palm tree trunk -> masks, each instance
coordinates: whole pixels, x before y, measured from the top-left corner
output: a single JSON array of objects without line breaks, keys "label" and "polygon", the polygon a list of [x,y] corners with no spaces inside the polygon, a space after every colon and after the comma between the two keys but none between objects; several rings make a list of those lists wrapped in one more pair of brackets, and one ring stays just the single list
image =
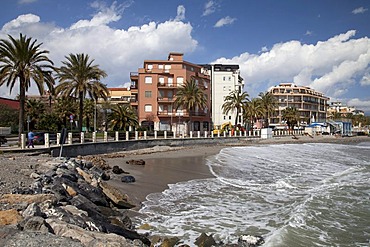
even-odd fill
[{"label": "palm tree trunk", "polygon": [[88,133],[90,130],[90,119],[87,115],[86,118],[86,129]]},{"label": "palm tree trunk", "polygon": [[83,114],[83,92],[80,92],[79,95],[79,121],[78,126],[79,132],[82,132],[82,128]]},{"label": "palm tree trunk", "polygon": [[239,110],[238,107],[236,112],[235,123],[234,128],[236,131],[238,119],[239,114]]},{"label": "palm tree trunk", "polygon": [[24,116],[25,98],[25,81],[21,76],[20,81],[20,90],[19,101],[20,105],[19,112],[19,121],[18,136],[18,140],[19,146],[21,143],[21,134],[23,133],[24,129]]}]

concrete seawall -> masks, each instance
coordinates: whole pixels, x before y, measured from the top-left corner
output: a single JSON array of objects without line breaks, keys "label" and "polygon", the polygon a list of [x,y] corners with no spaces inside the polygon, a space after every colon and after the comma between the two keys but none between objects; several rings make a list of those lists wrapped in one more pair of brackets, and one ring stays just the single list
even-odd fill
[{"label": "concrete seawall", "polygon": [[[231,137],[225,138],[219,137],[221,138],[197,138],[175,139],[153,139],[139,140],[117,141],[90,143],[79,144],[63,145],[62,152],[61,156],[66,157],[75,157],[79,155],[89,155],[109,153],[147,148],[158,146],[180,146],[199,145],[203,145],[232,144],[238,143],[242,140],[251,139],[255,139],[257,138],[235,137]],[[58,157],[60,153],[60,146],[50,148],[50,152],[53,157]],[[256,139],[260,139],[259,137]]]}]

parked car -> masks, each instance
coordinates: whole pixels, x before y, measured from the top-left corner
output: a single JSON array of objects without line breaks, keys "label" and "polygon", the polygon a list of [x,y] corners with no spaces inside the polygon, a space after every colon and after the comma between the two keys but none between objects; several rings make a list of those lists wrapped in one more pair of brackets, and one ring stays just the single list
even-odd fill
[{"label": "parked car", "polygon": [[[39,144],[44,145],[45,143],[45,133],[43,132],[35,132],[34,135],[34,144],[39,145]],[[56,139],[56,134],[50,133],[49,134],[49,142],[50,144],[55,143],[56,143],[57,137]]]}]

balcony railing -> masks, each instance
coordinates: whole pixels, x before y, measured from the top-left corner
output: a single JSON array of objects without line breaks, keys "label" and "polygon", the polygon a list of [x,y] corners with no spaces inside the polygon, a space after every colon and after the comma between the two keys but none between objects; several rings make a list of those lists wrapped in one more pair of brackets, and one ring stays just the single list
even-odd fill
[{"label": "balcony railing", "polygon": [[158,87],[163,88],[173,88],[177,87],[177,84],[175,83],[168,83],[158,82]]},{"label": "balcony railing", "polygon": [[[158,111],[157,114],[159,117],[164,116],[182,117],[188,117],[190,116],[188,111],[185,111],[185,110],[181,112],[175,111],[175,110],[171,112],[172,111],[163,110],[165,111]],[[206,113],[202,111],[198,112],[194,111],[191,111],[191,116],[206,116]]]},{"label": "balcony railing", "polygon": [[176,111],[175,110],[171,112],[171,111],[164,110],[162,111],[158,111],[157,114],[159,117],[167,117],[165,116],[170,117],[170,116],[174,117],[189,117],[189,114],[185,111],[180,112]]},{"label": "balcony railing", "polygon": [[174,98],[172,97],[159,97],[157,98],[158,102],[173,102],[174,100]]}]

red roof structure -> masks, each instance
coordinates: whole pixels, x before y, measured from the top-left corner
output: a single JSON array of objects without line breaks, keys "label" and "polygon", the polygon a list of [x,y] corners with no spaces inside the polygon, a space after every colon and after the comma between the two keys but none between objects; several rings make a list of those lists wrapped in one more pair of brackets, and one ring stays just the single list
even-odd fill
[{"label": "red roof structure", "polygon": [[19,110],[20,107],[19,102],[18,100],[11,99],[0,97],[0,105],[6,105],[13,109]]}]

